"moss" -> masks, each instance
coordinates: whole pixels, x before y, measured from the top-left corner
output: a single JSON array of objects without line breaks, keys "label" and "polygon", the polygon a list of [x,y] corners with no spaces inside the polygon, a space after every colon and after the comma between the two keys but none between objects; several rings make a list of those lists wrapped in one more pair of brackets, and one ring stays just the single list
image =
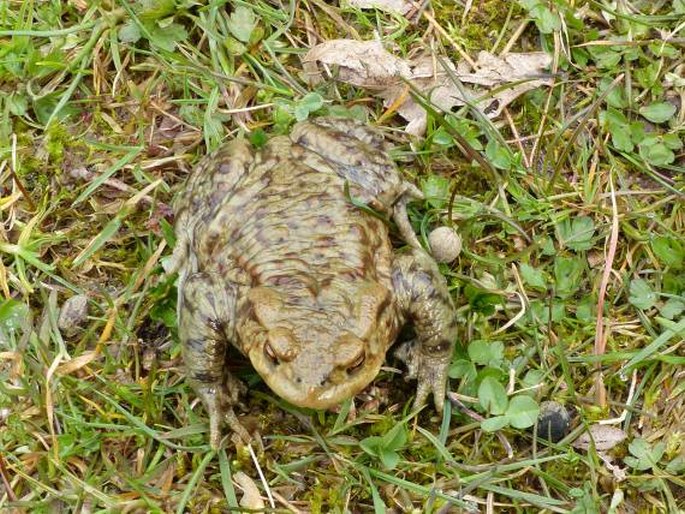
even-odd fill
[{"label": "moss", "polygon": [[[469,51],[490,50],[496,41],[507,19],[507,14],[512,6],[512,2],[505,0],[478,0],[474,2],[465,19],[462,21],[463,9],[455,10],[451,2],[443,0],[434,4],[436,19],[443,27],[447,27],[451,36]],[[514,2],[512,15],[512,19],[521,19],[524,10]],[[506,30],[509,35],[514,32],[515,24],[510,24]],[[506,33],[503,41],[507,39]]]}]

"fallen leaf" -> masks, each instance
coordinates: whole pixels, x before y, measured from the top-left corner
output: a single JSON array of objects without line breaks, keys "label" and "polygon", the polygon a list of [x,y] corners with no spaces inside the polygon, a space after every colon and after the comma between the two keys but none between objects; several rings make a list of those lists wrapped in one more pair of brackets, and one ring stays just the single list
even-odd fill
[{"label": "fallen leaf", "polygon": [[[327,41],[312,48],[303,59],[306,64],[316,61],[328,66],[337,66],[337,73],[333,75],[337,80],[357,86],[372,89],[384,89],[397,82],[400,77],[409,77],[411,73],[410,67],[406,61],[391,54],[385,49],[380,41],[359,41],[343,39]],[[321,80],[320,75],[309,78],[316,80]]]},{"label": "fallen leaf", "polygon": [[[450,78],[458,73],[453,63],[444,60],[445,68],[434,58],[430,56],[424,56],[411,61],[412,74],[406,78],[420,91],[426,95],[433,106],[445,112],[449,112],[454,106],[464,105],[466,99],[472,96],[472,92],[464,90],[460,91]],[[422,135],[426,130],[427,113],[408,93],[410,88],[405,84],[401,82],[381,93],[385,106],[398,105],[397,112],[410,123],[405,130],[409,133],[415,135]]]},{"label": "fallen leaf", "polygon": [[243,495],[239,502],[240,506],[246,509],[252,509],[262,511],[265,509],[265,504],[261,497],[259,490],[253,480],[243,472],[238,472],[233,475],[234,480],[243,491]]},{"label": "fallen leaf", "polygon": [[469,72],[467,63],[461,62],[458,68],[459,79],[465,82],[491,87],[502,84],[524,80],[540,80],[548,85],[552,78],[544,70],[552,64],[551,56],[543,52],[521,53],[514,53],[506,54],[500,57],[482,50],[478,55],[475,71]]},{"label": "fallen leaf", "polygon": [[313,62],[336,69],[326,69],[336,80],[375,91],[383,100],[386,108],[396,111],[409,122],[405,130],[413,135],[421,135],[425,132],[427,115],[424,109],[412,99],[407,82],[427,96],[433,106],[444,112],[467,103],[478,107],[488,118],[496,118],[509,103],[527,91],[552,83],[552,78],[545,70],[551,65],[551,57],[542,52],[507,54],[499,57],[481,50],[473,70],[467,62],[461,62],[457,65],[445,58],[440,59],[432,55],[425,55],[409,60],[396,57],[386,50],[380,41],[360,41],[341,39],[325,42],[312,48],[304,57],[304,67],[311,80],[319,81],[323,78],[319,70],[314,71]]},{"label": "fallen leaf", "polygon": [[366,9],[375,8],[382,11],[389,12],[395,12],[401,14],[407,14],[412,8],[412,4],[405,0],[347,0],[346,4],[352,7],[356,7],[362,9]]},{"label": "fallen leaf", "polygon": [[606,425],[595,424],[589,427],[589,431],[584,433],[571,444],[576,448],[588,451],[591,444],[591,440],[594,440],[595,449],[599,452],[608,451],[619,444],[626,439],[627,435],[622,429]]},{"label": "fallen leaf", "polygon": [[[489,118],[497,118],[504,108],[519,96],[528,91],[552,83],[552,78],[545,74],[544,69],[551,64],[551,58],[546,54],[539,52],[524,54],[508,54],[500,58],[482,50],[476,61],[477,70],[471,71],[468,63],[462,61],[455,67],[453,63],[445,59],[439,60],[431,56],[425,56],[409,61],[413,72],[409,80],[417,89],[425,94],[433,105],[444,112],[468,103],[479,108]],[[409,122],[406,132],[416,135],[422,135],[425,131],[427,116],[425,110],[408,94],[397,109],[398,113]],[[396,103],[406,85],[403,84],[387,90],[381,94],[387,107]],[[493,88],[499,88],[495,93],[488,93]],[[511,87],[502,87],[509,83]]]}]

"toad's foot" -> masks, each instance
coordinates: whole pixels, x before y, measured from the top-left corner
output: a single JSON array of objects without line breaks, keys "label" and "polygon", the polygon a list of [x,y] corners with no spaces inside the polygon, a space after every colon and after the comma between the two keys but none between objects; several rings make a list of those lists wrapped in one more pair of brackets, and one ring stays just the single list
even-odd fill
[{"label": "toad's foot", "polygon": [[418,379],[417,391],[413,407],[418,410],[426,404],[428,397],[432,392],[435,408],[442,415],[447,385],[449,360],[443,355],[439,356],[422,354],[420,343],[416,339],[400,344],[394,353],[395,357],[404,363],[407,368],[406,380]]},{"label": "toad's foot", "polygon": [[436,411],[442,416],[446,392],[448,373],[447,373],[449,361],[444,363],[421,354],[421,361],[418,366],[418,380],[416,397],[414,403],[414,409],[419,409],[426,403],[428,396],[432,393]]},{"label": "toad's foot", "polygon": [[216,387],[197,386],[195,389],[196,393],[201,399],[207,411],[209,417],[210,439],[210,446],[215,450],[219,449],[222,438],[222,428],[225,423],[238,437],[245,444],[250,444],[253,440],[252,436],[239,420],[234,411],[233,406],[235,403],[226,390],[222,386]]}]

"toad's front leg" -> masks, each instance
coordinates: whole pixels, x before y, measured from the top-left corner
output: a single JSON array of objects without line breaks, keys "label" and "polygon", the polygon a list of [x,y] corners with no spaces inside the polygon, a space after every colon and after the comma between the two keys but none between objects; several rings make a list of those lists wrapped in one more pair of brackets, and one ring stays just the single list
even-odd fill
[{"label": "toad's front leg", "polygon": [[179,285],[179,335],[183,347],[184,359],[190,383],[204,404],[209,416],[210,434],[210,445],[215,449],[219,447],[222,423],[224,422],[247,443],[251,438],[248,432],[239,422],[232,408],[237,403],[239,391],[238,381],[227,372],[225,362],[227,346],[235,335],[235,308],[240,291],[240,287],[212,274],[204,273],[197,273],[190,276]]},{"label": "toad's front leg", "polygon": [[430,393],[432,393],[436,410],[441,413],[443,408],[448,375],[448,369],[457,335],[457,320],[455,308],[449,293],[446,282],[433,259],[422,250],[412,249],[411,253],[398,256],[395,260],[393,271],[393,284],[401,314],[413,323],[418,341],[411,368],[416,370],[418,382],[414,407],[420,407],[424,405]]}]

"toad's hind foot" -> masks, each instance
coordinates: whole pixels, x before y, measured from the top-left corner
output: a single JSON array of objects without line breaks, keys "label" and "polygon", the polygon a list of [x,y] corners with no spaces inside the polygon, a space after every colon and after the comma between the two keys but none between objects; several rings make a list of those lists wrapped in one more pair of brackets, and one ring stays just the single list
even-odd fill
[{"label": "toad's hind foot", "polygon": [[428,397],[432,392],[435,408],[438,414],[442,415],[447,387],[447,380],[448,376],[447,369],[448,368],[443,359],[429,359],[426,355],[422,355],[422,362],[419,362],[417,390],[413,408],[417,409],[421,407],[426,403]]},{"label": "toad's hind foot", "polygon": [[436,411],[442,415],[447,387],[448,369],[450,358],[450,353],[442,354],[436,351],[437,355],[422,353],[422,348],[418,340],[410,340],[400,344],[394,353],[395,357],[404,363],[407,368],[406,380],[417,379],[417,389],[413,407],[416,411],[426,404],[428,397],[432,394]]},{"label": "toad's hind foot", "polygon": [[226,424],[238,437],[244,444],[248,444],[254,440],[248,431],[239,420],[233,409],[234,403],[230,401],[229,395],[225,391],[221,391],[221,387],[204,387],[200,386],[195,388],[197,394],[201,399],[207,411],[209,419],[210,437],[210,445],[212,449],[217,450],[220,446],[222,438],[222,427]]}]

